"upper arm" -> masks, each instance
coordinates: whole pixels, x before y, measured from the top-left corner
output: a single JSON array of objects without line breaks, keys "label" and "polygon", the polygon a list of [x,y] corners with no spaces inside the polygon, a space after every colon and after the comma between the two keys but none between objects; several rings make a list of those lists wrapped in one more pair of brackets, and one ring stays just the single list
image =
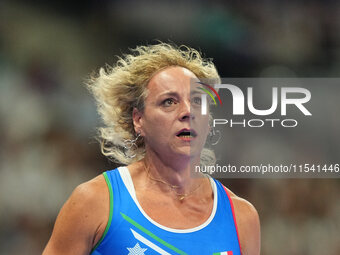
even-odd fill
[{"label": "upper arm", "polygon": [[261,243],[260,232],[260,223],[259,216],[256,209],[252,204],[245,200],[234,195],[232,198],[234,206],[235,211],[235,215],[239,236],[241,249],[242,251],[242,255],[260,255],[260,247]]},{"label": "upper arm", "polygon": [[104,178],[100,176],[89,182],[79,185],[74,191],[62,208],[58,216],[50,239],[42,255],[51,255],[84,254],[89,254],[94,246],[101,236],[105,228],[108,217],[109,208],[108,201],[107,188],[105,184]]}]

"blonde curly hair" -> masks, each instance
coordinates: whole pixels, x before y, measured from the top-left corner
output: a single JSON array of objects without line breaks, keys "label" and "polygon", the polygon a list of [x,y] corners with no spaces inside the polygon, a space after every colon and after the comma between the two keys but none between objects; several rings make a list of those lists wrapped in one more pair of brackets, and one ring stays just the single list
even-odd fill
[{"label": "blonde curly hair", "polygon": [[[181,66],[193,72],[199,79],[204,78],[220,80],[218,73],[215,66],[210,59],[204,59],[197,50],[183,45],[179,46],[172,44],[161,42],[155,45],[139,46],[131,50],[131,54],[126,54],[119,58],[117,62],[114,66],[107,66],[99,70],[99,74],[93,76],[89,79],[88,88],[96,100],[99,113],[103,121],[105,126],[98,129],[101,148],[101,152],[110,159],[118,163],[127,165],[144,157],[145,153],[145,148],[143,139],[137,139],[136,146],[128,148],[125,142],[136,138],[132,116],[133,109],[136,108],[142,112],[144,108],[144,102],[147,95],[147,86],[152,76],[161,70],[171,66]],[[211,163],[215,161],[215,155],[211,150],[204,148],[201,154],[201,162],[207,162]]]}]

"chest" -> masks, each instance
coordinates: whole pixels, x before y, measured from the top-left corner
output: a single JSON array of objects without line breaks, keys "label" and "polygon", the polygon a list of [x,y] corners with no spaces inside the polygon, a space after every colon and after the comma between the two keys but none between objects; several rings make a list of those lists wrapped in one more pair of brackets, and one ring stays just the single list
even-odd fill
[{"label": "chest", "polygon": [[169,197],[149,192],[141,195],[137,194],[137,198],[142,208],[147,215],[152,219],[158,223],[162,225],[170,228],[181,229],[193,228],[202,224],[209,218],[212,212],[213,208],[213,198],[209,199],[185,198],[181,201],[178,199],[169,198]]}]

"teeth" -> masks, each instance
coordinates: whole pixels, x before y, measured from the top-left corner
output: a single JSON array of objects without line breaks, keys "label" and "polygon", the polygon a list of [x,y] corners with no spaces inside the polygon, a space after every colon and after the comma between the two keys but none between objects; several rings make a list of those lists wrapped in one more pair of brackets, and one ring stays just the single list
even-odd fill
[{"label": "teeth", "polygon": [[184,131],[177,135],[178,137],[191,138],[196,137],[196,134],[192,132],[188,131]]},{"label": "teeth", "polygon": [[192,138],[194,136],[190,135],[183,135],[180,137],[187,138]]}]

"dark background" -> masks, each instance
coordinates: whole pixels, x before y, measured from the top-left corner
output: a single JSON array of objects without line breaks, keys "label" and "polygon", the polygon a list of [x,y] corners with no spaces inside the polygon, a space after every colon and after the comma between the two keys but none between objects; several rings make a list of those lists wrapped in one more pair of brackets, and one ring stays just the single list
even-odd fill
[{"label": "dark background", "polygon": [[[212,57],[222,77],[338,77],[340,73],[340,5],[335,1],[144,1],[93,0],[74,1],[37,1],[2,0],[0,4],[0,254],[40,254],[51,233],[54,221],[61,206],[77,185],[115,166],[102,156],[94,138],[99,121],[94,102],[83,84],[88,75],[107,63],[112,64],[121,53],[128,52],[128,48],[147,43],[154,43],[156,39],[187,45],[201,50],[205,57]],[[244,197],[254,204],[260,214],[262,231],[262,254],[267,255],[289,254],[294,255],[319,254],[340,255],[339,234],[340,224],[339,179],[238,179],[222,181],[235,193]],[[243,156],[244,149],[240,146],[231,153]],[[275,137],[279,144],[286,138],[278,133]],[[281,153],[289,153],[289,148],[285,148]],[[339,135],[335,134],[333,138],[339,140]],[[333,154],[331,147],[328,153]],[[321,133],[328,130],[320,129]]]}]

